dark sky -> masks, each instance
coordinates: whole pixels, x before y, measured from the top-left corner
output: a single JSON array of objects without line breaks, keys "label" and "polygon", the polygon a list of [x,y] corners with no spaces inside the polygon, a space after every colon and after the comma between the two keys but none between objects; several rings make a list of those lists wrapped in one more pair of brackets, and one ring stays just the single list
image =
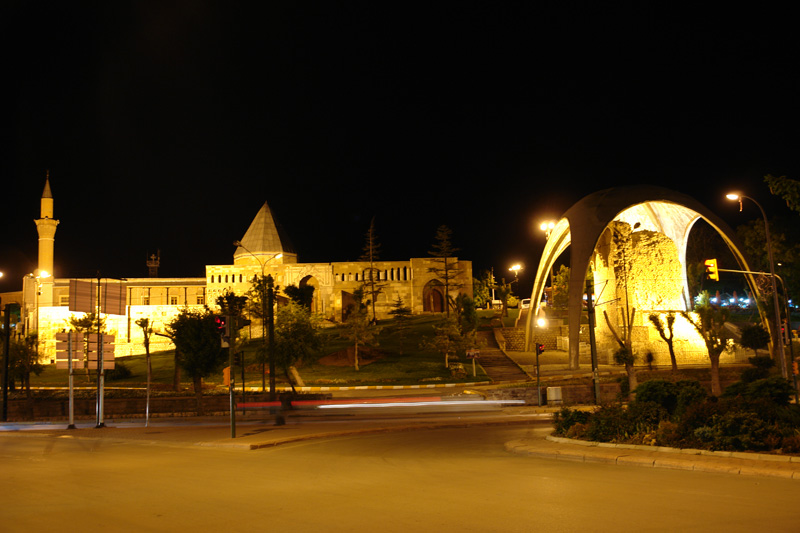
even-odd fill
[{"label": "dark sky", "polygon": [[537,222],[559,216],[583,196],[600,189],[631,184],[657,184],[690,194],[734,226],[758,214],[752,205],[742,214],[722,197],[729,188],[742,188],[770,209],[781,209],[761,180],[766,173],[799,178],[798,48],[791,15],[781,10],[706,11],[649,6],[611,12],[609,6],[529,8],[513,3],[265,2],[193,2],[9,2],[2,9],[4,91],[2,181],[1,291],[17,288],[21,276],[35,269],[38,203],[48,168],[56,204],[56,275],[130,277],[146,275],[145,256],[160,249],[164,276],[203,276],[205,264],[226,264],[261,204],[267,200],[305,262],[356,260],[373,215],[385,260],[426,256],[440,223],[452,227],[454,243],[477,270],[492,267],[499,273],[518,260],[532,279],[544,239]]}]

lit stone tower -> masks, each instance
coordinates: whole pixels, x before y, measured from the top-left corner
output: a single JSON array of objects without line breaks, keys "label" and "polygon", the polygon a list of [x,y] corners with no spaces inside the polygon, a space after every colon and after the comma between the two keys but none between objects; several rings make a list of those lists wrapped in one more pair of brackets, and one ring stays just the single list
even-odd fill
[{"label": "lit stone tower", "polygon": [[39,236],[38,259],[38,270],[35,274],[39,279],[41,286],[38,307],[48,307],[53,305],[54,251],[54,237],[59,221],[54,219],[54,202],[49,182],[49,172],[48,170],[40,207],[40,219],[35,220]]}]

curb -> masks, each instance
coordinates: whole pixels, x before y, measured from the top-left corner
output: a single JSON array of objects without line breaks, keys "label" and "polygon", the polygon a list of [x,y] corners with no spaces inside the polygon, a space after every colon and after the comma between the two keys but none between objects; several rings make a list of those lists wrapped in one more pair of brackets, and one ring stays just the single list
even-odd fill
[{"label": "curb", "polygon": [[504,444],[507,451],[532,457],[580,462],[613,464],[617,465],[675,469],[728,474],[764,476],[800,480],[800,456],[781,456],[759,453],[712,451],[706,450],[609,443],[577,440],[548,435],[540,442],[525,440],[510,441]]}]

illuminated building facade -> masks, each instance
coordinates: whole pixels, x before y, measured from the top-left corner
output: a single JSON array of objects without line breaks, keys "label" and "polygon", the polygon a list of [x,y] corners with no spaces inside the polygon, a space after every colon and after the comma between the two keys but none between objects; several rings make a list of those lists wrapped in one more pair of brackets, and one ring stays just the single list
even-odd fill
[{"label": "illuminated building facade", "polygon": [[[377,318],[386,318],[398,298],[415,313],[444,312],[447,299],[443,285],[430,270],[436,266],[434,258],[413,258],[403,261],[376,261],[371,265],[365,262],[299,263],[297,255],[283,230],[275,220],[268,205],[264,203],[234,252],[232,265],[206,265],[206,276],[202,278],[128,278],[122,281],[106,280],[102,282],[125,284],[126,301],[125,315],[104,315],[106,330],[116,336],[115,354],[121,356],[144,353],[142,331],[135,321],[147,317],[155,331],[159,332],[185,308],[215,307],[216,298],[228,290],[243,296],[248,291],[255,275],[270,274],[278,286],[314,286],[312,311],[324,319],[334,322],[342,321],[357,289],[363,286],[371,271],[380,289],[375,304]],[[55,229],[59,222],[54,217],[54,200],[48,176],[42,197],[40,218],[35,221],[39,237],[39,269],[23,279],[23,292],[3,295],[3,302],[18,301],[22,307],[19,331],[38,332],[44,363],[55,358],[55,333],[67,328],[70,317],[83,315],[70,310],[70,278],[53,276],[55,266],[54,243]],[[458,263],[458,276],[453,285],[461,285],[460,289],[449,289],[451,298],[462,292],[472,296],[472,262],[450,258]],[[170,349],[174,346],[166,337],[154,336],[151,340],[151,351]],[[260,337],[261,327],[252,327],[251,335]],[[82,281],[97,283],[97,280],[86,279]]]}]

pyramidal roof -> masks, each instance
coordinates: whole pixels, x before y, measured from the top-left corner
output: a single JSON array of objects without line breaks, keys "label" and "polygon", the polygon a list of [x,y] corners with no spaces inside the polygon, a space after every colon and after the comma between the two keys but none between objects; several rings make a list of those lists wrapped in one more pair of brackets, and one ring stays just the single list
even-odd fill
[{"label": "pyramidal roof", "polygon": [[290,241],[282,228],[274,219],[267,202],[265,202],[255,217],[244,235],[240,241],[242,246],[238,246],[234,254],[234,260],[241,258],[263,255],[272,255],[280,253],[291,254],[295,253]]}]

